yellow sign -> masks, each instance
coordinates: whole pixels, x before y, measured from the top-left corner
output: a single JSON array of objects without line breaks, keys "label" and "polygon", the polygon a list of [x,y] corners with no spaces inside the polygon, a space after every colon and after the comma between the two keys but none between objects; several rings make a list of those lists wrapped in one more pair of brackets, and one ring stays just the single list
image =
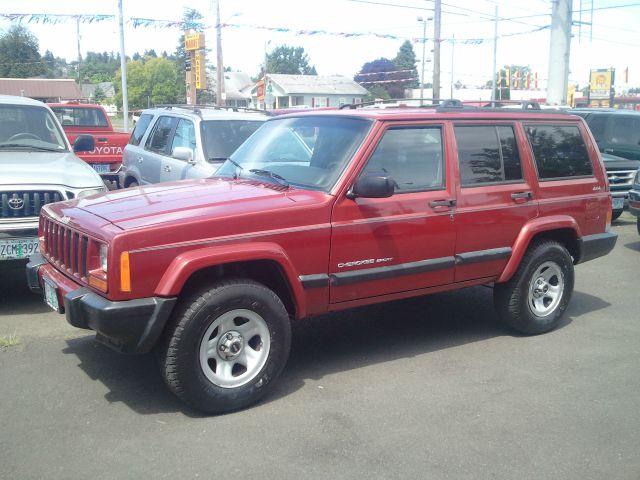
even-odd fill
[{"label": "yellow sign", "polygon": [[590,71],[590,86],[589,97],[590,101],[595,100],[609,100],[610,97],[614,71],[613,69],[596,69]]},{"label": "yellow sign", "polygon": [[195,52],[195,79],[196,89],[206,89],[206,79],[205,58],[203,53],[198,51],[199,52]]},{"label": "yellow sign", "polygon": [[190,34],[185,34],[185,50],[190,51],[202,49],[205,47],[205,37],[204,33],[194,33]]}]

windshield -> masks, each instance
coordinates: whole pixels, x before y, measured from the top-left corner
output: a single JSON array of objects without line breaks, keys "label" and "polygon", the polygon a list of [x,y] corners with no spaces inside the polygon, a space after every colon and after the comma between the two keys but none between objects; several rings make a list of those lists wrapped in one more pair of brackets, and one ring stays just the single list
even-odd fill
[{"label": "windshield", "polygon": [[231,160],[225,163],[217,172],[218,176],[244,176],[258,175],[265,179],[266,173],[289,184],[308,189],[329,191],[333,186],[349,161],[363,141],[371,125],[370,120],[332,116],[305,116],[303,117],[285,118],[268,121],[231,156]]},{"label": "windshield", "polygon": [[61,151],[67,149],[65,138],[53,116],[46,108],[36,106],[20,105],[0,105],[0,150],[21,150],[28,149],[50,151]]},{"label": "windshield", "polygon": [[201,134],[204,151],[207,160],[211,162],[216,161],[225,160],[254,132],[262,125],[263,121],[241,120],[211,120],[201,122]]}]

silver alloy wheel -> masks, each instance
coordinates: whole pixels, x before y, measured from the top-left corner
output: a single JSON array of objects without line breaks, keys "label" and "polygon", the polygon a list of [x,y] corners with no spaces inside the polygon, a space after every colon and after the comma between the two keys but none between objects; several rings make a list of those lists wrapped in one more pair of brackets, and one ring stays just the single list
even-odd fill
[{"label": "silver alloy wheel", "polygon": [[532,276],[529,284],[528,299],[528,305],[532,313],[538,317],[545,317],[554,312],[562,297],[565,285],[564,275],[560,267],[556,262],[548,261],[540,265],[536,270]]},{"label": "silver alloy wheel", "polygon": [[266,362],[270,351],[270,335],[268,327],[264,319],[254,311],[243,309],[236,309],[223,314],[213,321],[203,336],[200,345],[200,365],[205,376],[215,385],[225,388],[233,388],[242,386],[251,381],[259,373]]}]

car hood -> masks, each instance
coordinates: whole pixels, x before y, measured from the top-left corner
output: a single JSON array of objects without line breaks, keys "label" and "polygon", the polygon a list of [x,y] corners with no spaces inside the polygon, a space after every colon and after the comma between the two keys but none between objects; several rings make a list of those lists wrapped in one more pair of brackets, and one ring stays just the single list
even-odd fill
[{"label": "car hood", "polygon": [[0,184],[11,185],[60,185],[75,188],[86,188],[104,186],[100,176],[87,164],[68,151],[64,152],[16,151],[4,151],[0,152]]},{"label": "car hood", "polygon": [[640,168],[640,160],[633,160],[605,153],[602,153],[601,155],[604,162],[605,170],[631,170]]},{"label": "car hood", "polygon": [[209,219],[237,218],[245,214],[258,214],[263,215],[268,212],[294,206],[300,198],[318,197],[327,198],[325,193],[286,189],[266,184],[241,181],[229,181],[217,178],[210,178],[157,184],[120,190],[85,198],[77,201],[76,207],[102,218],[125,230],[163,224],[178,223]]}]

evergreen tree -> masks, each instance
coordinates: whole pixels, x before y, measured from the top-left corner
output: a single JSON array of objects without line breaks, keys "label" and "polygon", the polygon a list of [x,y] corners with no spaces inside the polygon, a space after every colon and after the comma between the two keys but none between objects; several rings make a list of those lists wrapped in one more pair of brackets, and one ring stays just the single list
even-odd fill
[{"label": "evergreen tree", "polygon": [[0,36],[0,77],[15,78],[25,78],[39,76],[45,74],[47,69],[46,65],[42,60],[39,50],[39,46],[37,38],[25,27],[21,25],[14,25],[8,29],[6,33]]},{"label": "evergreen tree", "polygon": [[418,72],[416,67],[417,59],[411,42],[407,40],[401,46],[393,62],[397,69],[398,70],[409,70],[403,73],[401,77],[411,79],[404,84],[405,88],[415,88],[419,87],[419,81]]},{"label": "evergreen tree", "polygon": [[305,52],[303,47],[295,47],[284,45],[274,48],[267,56],[267,72],[274,74],[289,74],[318,75],[315,66],[309,65],[309,58]]}]

